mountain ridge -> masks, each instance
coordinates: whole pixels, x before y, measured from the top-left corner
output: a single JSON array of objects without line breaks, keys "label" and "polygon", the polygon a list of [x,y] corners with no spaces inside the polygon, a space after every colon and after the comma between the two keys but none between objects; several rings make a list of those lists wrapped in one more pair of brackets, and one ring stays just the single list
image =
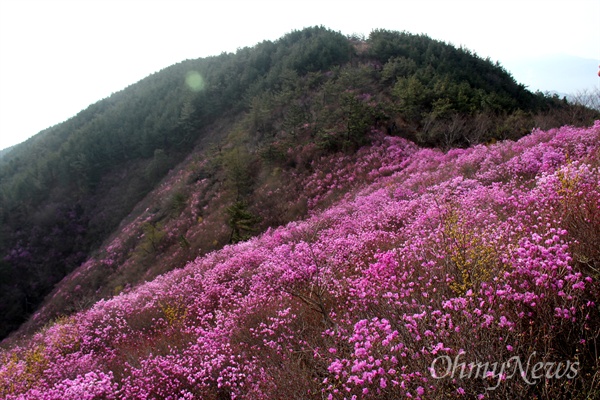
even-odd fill
[{"label": "mountain ridge", "polygon": [[[275,42],[267,41],[227,54],[174,64],[87,108],[71,119],[16,148],[0,160],[0,215],[2,219],[0,271],[4,284],[2,307],[4,336],[31,315],[61,280],[83,265],[104,261],[102,243],[115,234],[123,218],[137,219],[131,212],[143,200],[151,211],[126,241],[126,249],[110,267],[128,265],[120,273],[100,270],[94,278],[72,284],[75,300],[52,296],[44,306],[53,310],[27,325],[32,332],[54,318],[71,313],[120,292],[128,284],[133,285],[188,262],[192,250],[210,251],[304,216],[312,206],[335,199],[336,191],[309,205],[301,193],[318,160],[325,162],[340,153],[350,157],[385,133],[400,136],[426,146],[448,148],[522,137],[536,125],[554,126],[560,121],[588,125],[596,113],[524,90],[502,67],[423,35],[377,30],[365,42],[319,27],[292,32]],[[179,234],[167,235],[164,228],[185,212],[190,213]],[[173,188],[156,189],[168,173],[182,175]],[[201,77],[196,90],[185,83],[189,72]],[[198,229],[187,235],[193,224],[206,224],[211,235],[202,236]],[[175,256],[173,263],[161,263],[161,258]],[[288,195],[280,188],[289,187]]]}]

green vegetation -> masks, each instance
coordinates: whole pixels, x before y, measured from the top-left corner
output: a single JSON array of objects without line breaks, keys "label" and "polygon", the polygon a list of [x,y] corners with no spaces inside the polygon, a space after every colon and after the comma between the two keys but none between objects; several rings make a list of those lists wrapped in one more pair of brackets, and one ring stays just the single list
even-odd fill
[{"label": "green vegetation", "polygon": [[248,211],[246,202],[241,201],[236,201],[235,203],[226,209],[228,217],[227,223],[231,230],[230,242],[235,243],[249,239],[253,233],[257,231],[256,226],[260,221],[260,218]]}]

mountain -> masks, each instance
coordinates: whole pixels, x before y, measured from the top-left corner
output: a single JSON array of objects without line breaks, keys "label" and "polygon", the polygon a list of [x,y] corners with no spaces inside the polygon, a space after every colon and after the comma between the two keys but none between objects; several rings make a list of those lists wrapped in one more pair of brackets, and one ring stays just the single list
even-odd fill
[{"label": "mountain", "polygon": [[[0,325],[2,338],[20,327],[17,337],[35,331],[59,317],[68,316],[135,287],[207,254],[308,215],[339,200],[352,188],[372,182],[378,175],[369,171],[389,168],[383,160],[373,160],[362,169],[353,165],[386,135],[413,141],[420,146],[448,149],[523,137],[535,126],[546,128],[562,124],[589,125],[598,116],[597,112],[528,90],[499,65],[442,42],[404,32],[375,31],[365,40],[349,38],[320,26],[290,33],[275,42],[265,41],[251,48],[172,65],[85,109],[72,119],[46,130],[0,157]],[[343,167],[361,170],[361,178],[343,182],[333,173]]]}]

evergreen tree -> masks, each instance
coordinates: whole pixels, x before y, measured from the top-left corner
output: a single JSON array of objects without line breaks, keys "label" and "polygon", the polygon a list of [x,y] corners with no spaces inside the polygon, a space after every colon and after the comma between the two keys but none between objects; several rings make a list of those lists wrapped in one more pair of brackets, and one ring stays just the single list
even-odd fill
[{"label": "evergreen tree", "polygon": [[248,209],[247,203],[243,201],[237,201],[226,209],[228,217],[227,223],[231,230],[229,242],[232,243],[236,243],[240,241],[246,240],[251,237],[251,234],[256,231],[256,226],[261,220],[261,218],[251,213]]}]

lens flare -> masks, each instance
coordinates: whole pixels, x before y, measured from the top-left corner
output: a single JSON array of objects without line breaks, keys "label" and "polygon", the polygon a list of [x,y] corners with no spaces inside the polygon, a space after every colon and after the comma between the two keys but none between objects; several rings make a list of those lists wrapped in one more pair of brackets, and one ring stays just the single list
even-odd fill
[{"label": "lens flare", "polygon": [[185,82],[188,87],[193,91],[198,92],[196,91],[201,91],[204,87],[205,85],[204,80],[200,73],[196,71],[189,71],[186,75]]}]

